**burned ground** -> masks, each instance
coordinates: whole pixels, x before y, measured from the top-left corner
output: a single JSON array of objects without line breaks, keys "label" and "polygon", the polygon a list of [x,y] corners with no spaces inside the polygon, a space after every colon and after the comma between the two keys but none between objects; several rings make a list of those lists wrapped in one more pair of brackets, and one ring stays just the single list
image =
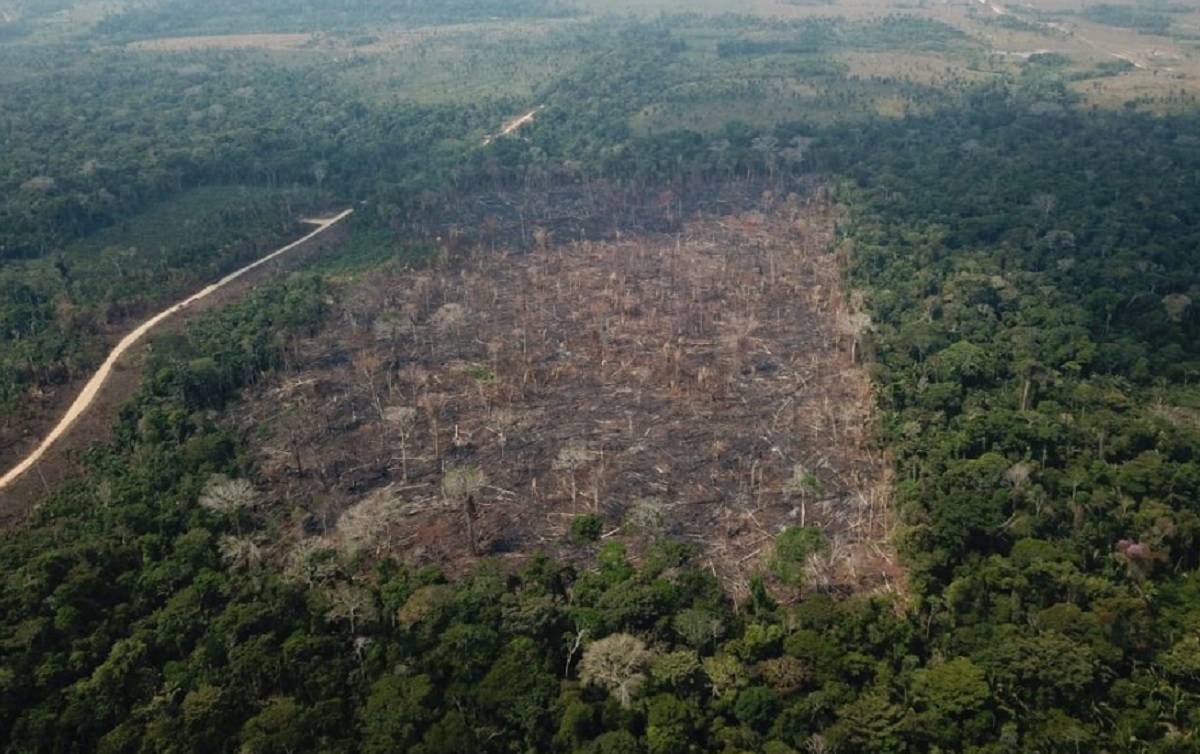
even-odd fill
[{"label": "burned ground", "polygon": [[625,540],[635,554],[647,541],[668,536],[696,542],[713,571],[737,591],[764,565],[774,536],[788,525],[820,526],[832,548],[810,565],[809,584],[834,588],[889,588],[895,581],[888,549],[886,462],[870,442],[870,386],[851,356],[856,318],[841,295],[830,208],[794,194],[782,202],[767,195],[757,208],[681,221],[675,233],[623,235],[610,241],[557,241],[550,231],[537,230],[534,250],[516,254],[478,242],[425,269],[376,277],[346,290],[336,322],[313,340],[294,344],[292,369],[248,399],[237,419],[258,446],[259,486],[272,492],[284,537],[270,546],[281,563],[324,547],[450,567],[481,554],[548,552],[562,557],[585,557],[589,551],[567,537],[572,519],[591,512],[604,520],[603,537]]}]

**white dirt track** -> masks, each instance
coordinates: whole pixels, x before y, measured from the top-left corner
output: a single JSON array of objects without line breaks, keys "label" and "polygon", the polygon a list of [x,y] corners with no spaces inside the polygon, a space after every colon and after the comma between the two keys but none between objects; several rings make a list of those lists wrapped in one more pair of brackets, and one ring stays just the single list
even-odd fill
[{"label": "white dirt track", "polygon": [[351,214],[354,209],[348,209],[330,218],[308,220],[304,222],[317,225],[316,229],[297,240],[290,243],[237,270],[150,318],[120,340],[53,429],[32,453],[0,478],[0,490],[5,489],[36,464],[59,438],[65,434],[93,403],[119,358],[162,321],[215,292],[248,272],[265,264],[316,237]]}]

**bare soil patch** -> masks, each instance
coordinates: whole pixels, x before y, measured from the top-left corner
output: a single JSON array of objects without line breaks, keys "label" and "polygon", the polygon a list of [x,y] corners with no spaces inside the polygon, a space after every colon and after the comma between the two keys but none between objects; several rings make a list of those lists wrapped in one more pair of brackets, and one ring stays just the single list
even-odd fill
[{"label": "bare soil patch", "polygon": [[504,123],[498,133],[487,137],[482,144],[487,145],[496,139],[506,136],[510,134],[524,125],[532,121],[539,110],[543,109],[544,106],[540,106],[521,116],[510,119]]},{"label": "bare soil patch", "polygon": [[145,51],[167,52],[202,49],[228,49],[251,48],[274,50],[293,49],[302,47],[314,41],[314,35],[306,33],[268,33],[266,34],[249,34],[173,37],[136,41],[126,45],[126,49]]},{"label": "bare soil patch", "polygon": [[593,547],[572,544],[567,533],[576,515],[600,514],[606,538],[622,538],[634,550],[662,536],[697,542],[707,563],[734,591],[744,590],[749,573],[761,571],[774,537],[788,525],[821,526],[832,546],[830,554],[813,565],[811,584],[826,588],[875,589],[895,584],[893,560],[885,544],[889,528],[886,463],[869,441],[869,382],[853,362],[851,329],[856,320],[840,291],[830,209],[817,200],[768,198],[760,207],[718,215],[694,215],[671,233],[620,234],[609,240],[558,241],[545,227],[533,227],[534,250],[513,254],[478,243],[427,269],[375,278],[348,292],[337,323],[309,342],[296,344],[292,373],[258,389],[236,417],[245,431],[258,439],[259,483],[279,501],[284,537],[268,544],[280,561],[300,560],[322,547],[458,568],[478,554],[550,553],[562,558],[586,557]]}]

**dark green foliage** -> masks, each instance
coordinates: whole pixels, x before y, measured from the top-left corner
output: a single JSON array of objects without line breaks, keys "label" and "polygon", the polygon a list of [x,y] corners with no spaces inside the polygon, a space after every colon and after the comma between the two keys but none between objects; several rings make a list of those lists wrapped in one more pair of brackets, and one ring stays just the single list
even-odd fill
[{"label": "dark green foliage", "polygon": [[809,555],[822,553],[827,549],[819,529],[812,527],[788,527],[775,539],[775,555],[771,563],[772,570],[785,583],[798,587],[803,585],[804,568]]},{"label": "dark green foliage", "polygon": [[566,17],[575,13],[558,0],[410,0],[401,4],[384,0],[365,0],[349,5],[329,5],[289,2],[285,0],[216,0],[202,8],[190,3],[173,0],[151,7],[134,9],[107,17],[98,27],[99,32],[125,39],[193,35],[292,31],[331,32],[360,29],[380,24],[399,23],[411,25],[428,25],[476,22],[502,18],[509,19]]},{"label": "dark green foliage", "polygon": [[602,735],[583,750],[588,754],[641,754],[642,750],[636,737],[627,731],[612,731]]},{"label": "dark green foliage", "polygon": [[604,520],[599,514],[591,513],[577,516],[572,520],[570,529],[571,537],[574,541],[581,544],[598,541],[603,532]]},{"label": "dark green foliage", "polygon": [[[877,131],[871,173],[892,165],[886,188],[857,181],[842,186],[860,216],[845,232],[855,245],[854,279],[866,290],[875,322],[876,372],[888,416],[884,433],[898,456],[906,552],[922,591],[930,647],[954,659],[913,673],[910,685],[922,731],[936,731],[937,743],[963,749],[995,740],[1023,741],[1025,747],[1098,744],[1110,734],[1110,720],[1088,706],[1111,693],[1108,677],[1134,684],[1139,662],[1162,663],[1174,639],[1174,607],[1147,605],[1146,586],[1172,591],[1197,568],[1193,480],[1200,437],[1183,418],[1192,411],[1191,375],[1200,363],[1190,269],[1196,211],[1192,198],[1166,189],[1163,175],[1182,177],[1200,165],[1200,153],[1185,135],[1196,120],[1089,114],[1045,105],[1046,93],[1025,89],[1010,94],[1028,103],[1012,111],[982,92],[970,116],[945,113],[900,133]],[[904,726],[892,699],[881,687],[842,710],[847,721],[870,709],[873,725],[835,727],[838,740],[883,751]],[[817,636],[806,632],[790,636],[784,648],[819,671],[817,657],[828,654]],[[1122,692],[1119,715],[1131,735],[1152,737],[1137,706]],[[843,140],[827,157],[846,170],[854,162]],[[1143,134],[1136,158],[1119,144],[1133,133]],[[1002,711],[1016,707],[1039,711],[1026,718]],[[1141,199],[1122,200],[1115,190],[1133,192]]]},{"label": "dark green foliage", "polygon": [[507,103],[492,103],[496,109],[399,105],[368,108],[327,69],[247,59],[246,55],[202,54],[185,66],[172,56],[134,55],[118,47],[50,48],[0,47],[0,68],[14,73],[0,78],[0,96],[11,116],[0,120],[0,140],[21,146],[7,151],[0,189],[0,416],[10,415],[35,388],[49,389],[84,375],[103,359],[107,338],[300,234],[296,218],[371,197],[354,220],[367,228],[351,242],[343,264],[420,255],[420,242],[397,243],[397,233],[416,209],[427,210],[437,172],[445,168],[444,145],[504,118]]},{"label": "dark green foliage", "polygon": [[757,37],[718,42],[716,50],[720,57],[779,55],[798,55],[837,50],[903,51],[928,50],[944,53],[958,46],[974,46],[968,36],[953,27],[914,15],[893,15],[862,23],[841,18],[814,18],[785,23],[775,22],[768,24],[753,18],[742,19],[744,24],[753,28],[759,26]]},{"label": "dark green foliage", "polygon": [[741,690],[738,694],[734,706],[734,712],[738,720],[744,725],[761,733],[766,731],[775,720],[778,714],[780,703],[774,692],[763,686],[752,686]]},{"label": "dark green foliage", "polygon": [[[158,278],[189,288],[262,250],[296,209],[271,204],[334,190],[341,201],[368,200],[351,258],[386,260],[475,187],[547,186],[591,179],[619,184],[623,199],[744,176],[800,191],[798,168],[769,160],[769,145],[819,137],[803,156],[845,208],[837,233],[872,320],[870,365],[881,407],[880,437],[896,458],[898,535],[910,571],[907,600],[801,592],[773,596],[760,575],[735,609],[693,546],[669,541],[633,553],[619,540],[598,545],[594,565],[566,566],[534,557],[519,568],[488,562],[454,580],[385,560],[376,564],[319,552],[285,575],[232,547],[240,537],[269,547],[273,533],[260,509],[221,511],[200,503],[212,478],[254,479],[246,452],[252,440],[219,419],[242,389],[283,366],[300,339],[317,331],[337,286],[315,274],[264,287],[245,301],[157,341],[141,392],[124,410],[112,442],[83,454],[87,480],[66,485],[0,547],[0,724],[9,751],[860,752],[1188,751],[1200,708],[1200,333],[1194,301],[1200,171],[1196,116],[1080,113],[1055,73],[1059,58],[1031,59],[1018,84],[938,94],[932,102],[962,101],[930,115],[821,128],[731,124],[711,138],[691,131],[634,137],[628,117],[658,100],[701,96],[675,87],[697,43],[664,20],[579,30],[595,52],[541,91],[548,106],[521,137],[468,152],[461,147],[514,103],[494,102],[472,109],[359,102],[331,79],[300,67],[237,64],[189,73],[141,71],[118,51],[96,51],[92,71],[48,59],[46,76],[4,78],[6,101],[24,116],[3,122],[8,142],[48,148],[13,151],[0,217],[6,259],[23,259],[0,274],[0,403],[18,401],[23,386],[62,378],[52,371],[76,358],[70,306],[113,305]],[[161,269],[100,242],[148,208],[230,183],[265,191],[264,205],[214,211],[202,235],[218,234],[220,243],[171,244]],[[708,51],[723,62],[743,57],[797,57],[821,82],[841,81],[837,65],[807,58],[818,36],[715,19],[734,28]],[[858,49],[973,45],[946,27],[897,16],[865,24],[806,20],[783,30],[829,29]],[[580,658],[594,642],[629,633],[648,652],[625,707],[604,684],[581,685]],[[192,111],[165,91],[200,86],[198,105],[213,106],[207,86],[251,87],[261,96],[229,101],[225,119],[209,128],[175,128]],[[776,541],[775,576],[801,589],[804,560],[824,546],[815,529],[787,529]],[[112,18],[112,32],[179,31],[203,21],[168,3]],[[395,4],[396,14],[558,14],[553,3]],[[41,141],[59,125],[102,157],[95,175]],[[579,517],[572,536],[594,542],[602,531],[600,516]],[[103,106],[123,80],[129,93],[124,111]],[[321,90],[320,118],[295,91]],[[240,5],[243,22],[268,6]]]},{"label": "dark green foliage", "polygon": [[[1081,13],[1088,20],[1107,25],[1128,28],[1150,34],[1166,34],[1172,25],[1172,19],[1165,12],[1171,8],[1165,4],[1144,6],[1101,3],[1085,7]],[[1185,8],[1185,13],[1190,11]]]},{"label": "dark green foliage", "polygon": [[[690,566],[693,547],[663,543],[639,570],[632,567],[618,542],[603,547],[598,571],[578,576],[546,559],[533,559],[519,575],[486,564],[458,584],[384,560],[361,586],[341,582],[346,564],[334,558],[332,571],[313,587],[271,571],[234,564],[222,532],[234,533],[234,516],[197,504],[212,473],[238,475],[243,445],[204,419],[209,409],[273,366],[276,346],[291,330],[270,331],[258,325],[265,317],[303,330],[319,321],[329,291],[320,278],[300,277],[194,323],[188,338],[162,339],[154,350],[154,378],[126,411],[114,445],[95,448],[88,458],[98,485],[64,490],[28,528],[29,535],[0,547],[7,580],[3,592],[0,719],[18,750],[152,751],[171,745],[210,751],[625,751],[686,752],[711,750],[722,740],[759,741],[784,703],[772,688],[748,684],[748,663],[781,657],[783,628],[766,623],[741,630],[708,573]],[[601,624],[663,637],[648,670],[648,693],[624,710],[601,689],[576,686],[574,637],[584,615]],[[368,598],[352,635],[332,605],[357,593]],[[765,676],[791,697],[808,676],[780,671]],[[676,634],[706,652],[723,650],[723,663],[710,669]],[[206,381],[196,384],[193,349],[218,355],[200,369]],[[706,721],[724,713],[742,727],[709,731]],[[236,524],[247,537],[262,521],[249,515]],[[714,699],[710,683],[731,683],[731,696]]]}]

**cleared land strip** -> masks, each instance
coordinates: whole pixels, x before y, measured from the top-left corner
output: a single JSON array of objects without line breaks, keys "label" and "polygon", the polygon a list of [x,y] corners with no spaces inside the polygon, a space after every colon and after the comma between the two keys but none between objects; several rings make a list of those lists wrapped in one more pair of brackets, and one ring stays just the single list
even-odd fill
[{"label": "cleared land strip", "polygon": [[127,335],[115,346],[101,366],[88,382],[64,415],[38,447],[0,479],[0,490],[4,490],[34,466],[48,451],[54,443],[68,431],[93,403],[120,357],[152,329],[164,320],[200,300],[212,294],[236,279],[305,243],[319,235],[351,214],[354,210],[348,209],[332,217],[304,221],[318,226],[315,230],[292,242],[235,271],[150,318]]},{"label": "cleared land strip", "polygon": [[539,111],[545,107],[545,105],[541,105],[524,115],[509,122],[504,125],[499,133],[487,137],[483,143],[485,146],[497,139],[508,135],[527,123],[532,121],[537,113]]}]

